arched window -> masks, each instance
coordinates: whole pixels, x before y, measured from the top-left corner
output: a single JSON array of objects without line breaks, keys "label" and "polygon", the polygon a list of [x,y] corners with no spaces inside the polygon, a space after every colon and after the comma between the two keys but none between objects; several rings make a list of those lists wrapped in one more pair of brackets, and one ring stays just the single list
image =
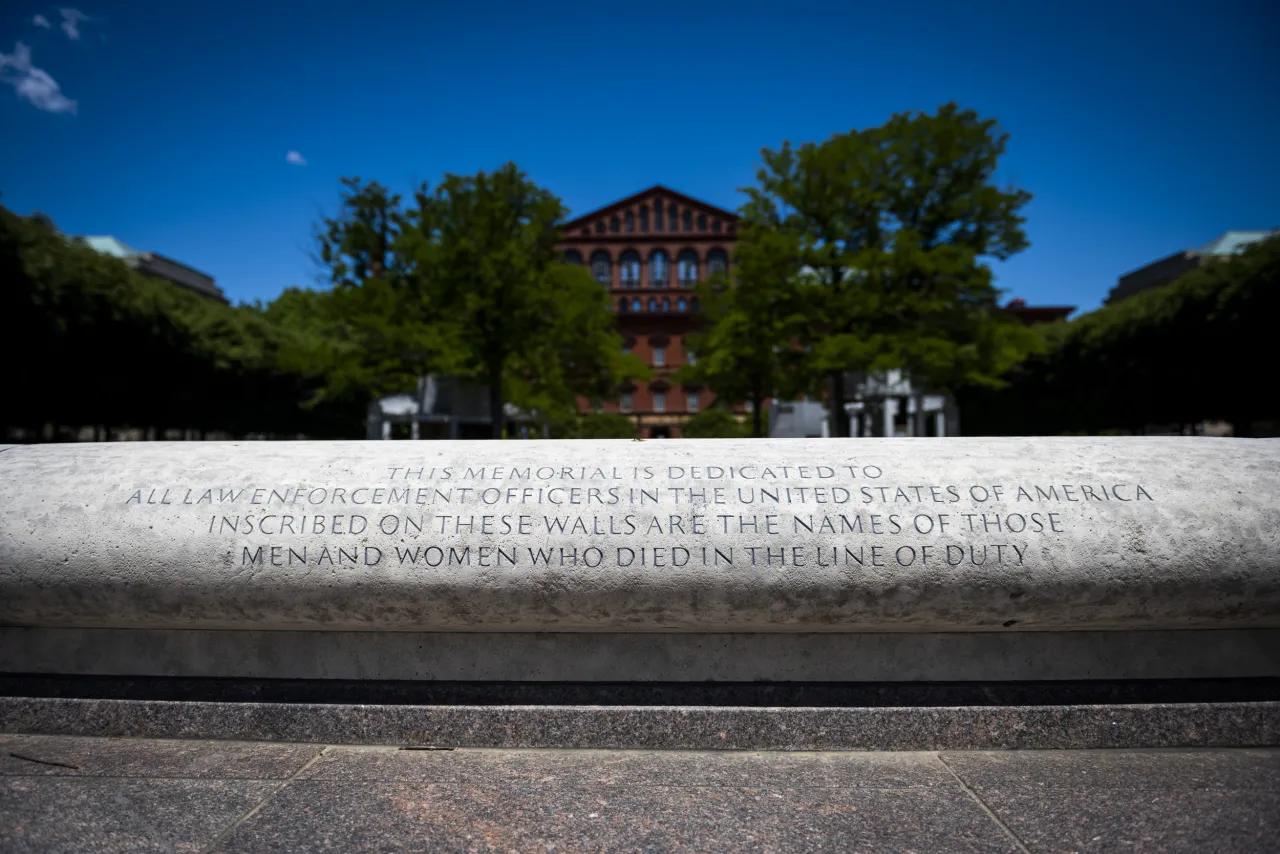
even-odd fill
[{"label": "arched window", "polygon": [[641,299],[637,297],[632,299],[631,304],[631,310],[634,312],[640,312],[642,309]]},{"label": "arched window", "polygon": [[605,223],[602,219],[595,224],[595,229],[597,234],[604,234],[606,231],[606,227]]},{"label": "arched window", "polygon": [[635,229],[635,220],[634,215],[631,211],[627,211],[624,216],[624,229],[626,233],[634,233]]},{"label": "arched window", "polygon": [[716,248],[709,251],[707,255],[707,272],[709,277],[718,274],[724,274],[727,270],[728,260],[727,255],[724,250]]},{"label": "arched window", "polygon": [[697,218],[697,232],[707,232],[707,219],[706,215],[700,213]]},{"label": "arched window", "polygon": [[687,310],[687,306],[685,298],[681,297],[678,301],[677,308],[678,312],[684,312]]},{"label": "arched window", "polygon": [[619,313],[625,313],[628,308],[628,302],[626,298],[619,299],[618,309]]},{"label": "arched window", "polygon": [[640,284],[641,267],[639,255],[633,250],[627,250],[620,256],[620,275],[622,287],[629,288],[638,288]]},{"label": "arched window", "polygon": [[674,205],[668,209],[668,231],[673,232],[679,232],[678,213]]},{"label": "arched window", "polygon": [[620,222],[619,217],[615,215],[610,219],[609,228],[611,233],[618,233],[620,230]]},{"label": "arched window", "polygon": [[648,301],[648,312],[655,312],[657,309],[657,303],[655,298],[651,297]]},{"label": "arched window", "polygon": [[691,300],[691,310],[694,312],[698,312],[700,309],[700,303],[698,297],[693,297]]},{"label": "arched window", "polygon": [[722,230],[722,222],[718,219],[714,219],[711,225],[711,229],[713,233],[720,233]]},{"label": "arched window", "polygon": [[651,253],[649,265],[649,279],[650,287],[657,288],[667,287],[669,280],[669,263],[667,254],[659,248]]},{"label": "arched window", "polygon": [[566,263],[573,264],[581,266],[583,263],[583,257],[580,251],[574,250],[569,250],[565,252],[564,259]]},{"label": "arched window", "polygon": [[670,299],[664,297],[662,301],[662,312],[670,312]]},{"label": "arched window", "polygon": [[660,233],[663,229],[663,201],[660,199],[655,199],[653,204],[654,220],[654,230]]},{"label": "arched window", "polygon": [[683,213],[683,232],[690,233],[693,229],[693,219],[691,210],[686,209]]},{"label": "arched window", "polygon": [[698,280],[698,259],[695,251],[688,249],[682,251],[678,257],[678,279],[680,287],[692,287]]},{"label": "arched window", "polygon": [[649,233],[649,209],[647,205],[641,205],[639,209],[639,228],[641,233]]},{"label": "arched window", "polygon": [[592,254],[590,268],[592,277],[599,283],[608,287],[612,280],[611,259],[607,251],[601,250],[597,250]]}]

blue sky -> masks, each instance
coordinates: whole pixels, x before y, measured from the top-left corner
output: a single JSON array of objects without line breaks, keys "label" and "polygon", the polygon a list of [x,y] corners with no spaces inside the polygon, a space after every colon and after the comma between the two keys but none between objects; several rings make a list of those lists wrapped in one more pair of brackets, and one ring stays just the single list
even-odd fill
[{"label": "blue sky", "polygon": [[[529,3],[344,2],[279,0],[193,4],[139,0],[70,0],[70,6],[6,0],[0,17],[0,202],[21,213],[42,210],[70,234],[113,234],[140,250],[155,250],[211,273],[234,301],[272,298],[287,286],[316,281],[309,255],[313,223],[335,205],[339,177],[357,175],[406,191],[418,180],[490,169],[512,159],[579,214],[658,182],[730,209],[741,203],[736,189],[752,181],[760,149],[881,123],[897,110],[932,109],[951,99],[998,120],[1012,137],[1001,177],[1035,194],[1027,212],[1031,249],[996,268],[1000,286],[1031,303],[1096,307],[1119,274],[1183,248],[1200,246],[1227,230],[1280,227],[1280,57],[1271,49],[1280,19],[1267,2],[958,3],[752,2]],[[292,150],[306,165],[285,161]]]}]

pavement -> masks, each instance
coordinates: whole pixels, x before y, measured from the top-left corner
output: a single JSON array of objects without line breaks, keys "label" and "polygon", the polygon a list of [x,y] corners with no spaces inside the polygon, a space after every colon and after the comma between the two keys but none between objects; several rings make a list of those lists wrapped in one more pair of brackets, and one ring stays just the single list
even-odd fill
[{"label": "pavement", "polygon": [[918,752],[750,752],[505,749],[426,749],[281,743],[0,735],[0,852],[264,852],[273,851],[644,852],[831,851],[844,852],[1275,852],[1280,851],[1280,749],[1077,750]]}]

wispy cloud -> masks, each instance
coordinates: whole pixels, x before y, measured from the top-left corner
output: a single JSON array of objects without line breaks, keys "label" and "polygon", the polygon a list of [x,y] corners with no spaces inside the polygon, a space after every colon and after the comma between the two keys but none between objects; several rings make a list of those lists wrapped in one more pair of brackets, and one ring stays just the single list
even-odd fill
[{"label": "wispy cloud", "polygon": [[0,52],[0,79],[12,86],[18,95],[41,110],[56,113],[76,113],[77,103],[63,95],[57,82],[45,71],[32,65],[30,49],[19,41],[11,55]]},{"label": "wispy cloud", "polygon": [[32,19],[31,23],[38,27],[50,29],[51,25],[48,19],[42,15],[37,14]]},{"label": "wispy cloud", "polygon": [[307,161],[299,152],[291,150],[286,155],[286,162],[291,165],[299,166],[303,166],[307,165]]},{"label": "wispy cloud", "polygon": [[59,10],[62,20],[61,28],[70,40],[79,40],[81,36],[78,24],[92,19],[79,10],[70,8],[63,8]]}]

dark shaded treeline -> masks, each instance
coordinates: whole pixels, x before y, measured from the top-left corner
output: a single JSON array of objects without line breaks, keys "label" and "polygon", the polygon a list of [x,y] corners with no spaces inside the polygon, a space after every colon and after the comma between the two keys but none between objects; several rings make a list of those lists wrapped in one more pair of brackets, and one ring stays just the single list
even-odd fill
[{"label": "dark shaded treeline", "polygon": [[1280,310],[1280,237],[1249,246],[1237,257],[1211,262],[1167,286],[1142,293],[1072,320],[1042,328],[1047,346],[1011,371],[1004,389],[965,389],[959,397],[966,435],[1031,435],[1120,431],[1140,433],[1152,425],[1179,426],[1214,420],[1230,421],[1237,435],[1273,434],[1280,419],[1280,397],[1275,393],[1280,337],[1276,333]]},{"label": "dark shaded treeline", "polygon": [[69,241],[44,216],[21,217],[0,206],[0,312],[9,333],[0,339],[5,375],[0,403],[0,429],[23,428],[29,438],[42,435],[47,424],[59,428],[136,428],[162,436],[166,430],[323,437],[358,436],[362,431],[363,401],[347,400],[306,408],[322,378],[281,367],[280,352],[301,347],[289,330],[267,321],[258,307],[224,305],[169,283],[139,275],[120,260]]}]

